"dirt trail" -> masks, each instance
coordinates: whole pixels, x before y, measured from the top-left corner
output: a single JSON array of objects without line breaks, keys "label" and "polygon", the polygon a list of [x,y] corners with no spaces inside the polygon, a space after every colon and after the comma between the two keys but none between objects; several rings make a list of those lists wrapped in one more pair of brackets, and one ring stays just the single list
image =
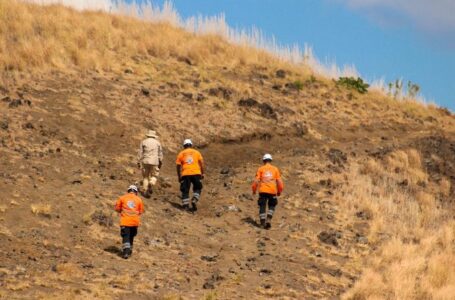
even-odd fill
[{"label": "dirt trail", "polygon": [[[145,199],[146,213],[143,218],[133,258],[127,262],[119,257],[119,239],[116,225],[106,227],[92,223],[88,228],[75,218],[59,216],[65,220],[58,228],[58,233],[48,231],[54,226],[45,226],[35,232],[37,239],[33,244],[16,245],[13,252],[20,251],[16,256],[4,251],[3,255],[12,259],[3,262],[24,262],[34,284],[40,286],[34,277],[44,271],[45,277],[56,277],[67,282],[65,290],[69,288],[75,293],[96,292],[104,286],[108,286],[107,294],[126,295],[131,293],[138,297],[162,297],[174,293],[189,299],[198,299],[214,289],[220,299],[267,297],[272,295],[280,297],[315,298],[337,296],[356,278],[356,270],[350,266],[349,253],[353,247],[361,251],[361,246],[351,245],[352,233],[344,233],[336,239],[337,246],[320,244],[317,236],[321,231],[342,230],[335,217],[335,205],[327,198],[315,196],[325,188],[318,186],[305,186],[305,178],[299,179],[295,163],[300,171],[305,170],[311,166],[311,156],[292,154],[299,149],[312,150],[310,145],[304,141],[282,149],[283,140],[273,140],[267,141],[257,140],[240,144],[225,144],[211,145],[201,150],[207,160],[208,172],[199,212],[194,215],[181,211],[178,187],[175,183],[173,153],[167,153],[163,173],[164,181],[171,185],[158,189],[152,199]],[[264,148],[277,155],[276,164],[282,168],[287,191],[281,198],[272,231],[265,231],[256,227],[257,204],[250,194],[250,182],[258,165]],[[89,200],[98,202],[109,209],[115,199],[115,192],[109,192],[104,196]],[[25,296],[42,290],[44,294],[60,288],[53,284],[45,289],[46,286],[23,291]],[[68,274],[58,269],[59,265],[70,268]],[[20,242],[20,237],[10,240],[15,244]],[[84,282],[82,286],[76,282],[82,278]],[[33,233],[23,231],[29,238]]]},{"label": "dirt trail", "polygon": [[[352,161],[368,157],[380,157],[395,149],[412,146],[422,148],[436,176],[440,170],[448,174],[452,173],[453,157],[444,161],[434,160],[435,146],[449,154],[455,141],[441,127],[454,122],[450,115],[439,120],[422,121],[412,114],[404,122],[387,108],[372,110],[369,120],[353,112],[367,105],[360,99],[351,99],[335,88],[331,90],[338,99],[327,104],[326,97],[316,95],[321,88],[332,89],[327,83],[312,87],[301,93],[286,91],[282,93],[251,83],[251,90],[262,103],[269,99],[277,120],[261,114],[256,107],[239,107],[237,100],[245,97],[236,94],[236,100],[209,96],[202,102],[180,97],[183,88],[145,80],[139,76],[55,73],[51,75],[15,81],[1,96],[0,165],[0,244],[1,298],[16,299],[32,298],[81,299],[101,298],[156,299],[168,298],[199,299],[203,298],[234,299],[286,298],[305,299],[336,298],[353,284],[361,269],[363,257],[371,251],[364,238],[369,228],[361,218],[341,219],[338,206],[332,196],[339,185],[348,180],[346,171]],[[135,164],[135,154],[146,127],[158,130],[165,147],[165,160],[159,184],[153,197],[145,200],[145,212],[132,259],[124,260],[118,256],[120,240],[113,203],[129,184],[140,179]],[[197,143],[207,162],[208,172],[199,211],[194,215],[181,211],[174,161],[181,139],[191,136]],[[250,194],[251,181],[265,151],[272,153],[285,181],[285,192],[280,200],[271,231],[257,229],[257,204]],[[334,175],[341,179],[337,185],[330,180]],[[150,94],[144,94],[144,82]]]}]

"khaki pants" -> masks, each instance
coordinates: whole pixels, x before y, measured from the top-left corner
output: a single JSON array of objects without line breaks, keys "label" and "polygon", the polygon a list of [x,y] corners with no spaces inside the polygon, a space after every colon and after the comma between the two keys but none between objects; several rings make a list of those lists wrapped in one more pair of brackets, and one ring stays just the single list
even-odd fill
[{"label": "khaki pants", "polygon": [[144,192],[148,190],[149,188],[149,183],[152,187],[153,186],[155,185],[157,181],[157,177],[159,176],[159,170],[158,166],[154,165],[146,164],[142,164],[143,187]]}]

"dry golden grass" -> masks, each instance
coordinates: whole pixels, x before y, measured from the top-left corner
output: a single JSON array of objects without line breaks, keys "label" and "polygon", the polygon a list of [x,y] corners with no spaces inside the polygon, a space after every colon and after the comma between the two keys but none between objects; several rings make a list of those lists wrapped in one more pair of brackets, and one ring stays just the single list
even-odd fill
[{"label": "dry golden grass", "polygon": [[56,271],[59,276],[61,280],[68,280],[76,278],[79,278],[83,276],[83,273],[79,266],[75,264],[71,263],[64,263],[56,265]]},{"label": "dry golden grass", "polygon": [[2,0],[0,4],[0,67],[4,70],[24,70],[34,68],[52,67],[63,68],[76,66],[82,69],[112,70],[134,65],[137,60],[149,60],[155,58],[165,59],[172,58],[189,60],[193,64],[240,65],[252,64],[275,65],[279,66],[282,62],[264,51],[245,46],[238,46],[230,44],[221,37],[214,35],[195,35],[165,23],[151,23],[132,18],[117,16],[99,12],[80,12],[57,5],[45,7],[31,4],[20,3],[14,0]]},{"label": "dry golden grass", "polygon": [[52,208],[50,204],[45,204],[39,203],[41,204],[32,204],[31,206],[31,210],[33,214],[37,215],[50,216],[50,214],[52,210]]},{"label": "dry golden grass", "polygon": [[[388,156],[383,162],[369,160],[360,166],[354,166],[351,171],[351,180],[338,192],[337,197],[348,213],[348,217],[353,217],[357,211],[364,211],[371,215],[369,241],[379,247],[378,251],[372,254],[365,263],[362,276],[352,289],[343,296],[347,299],[453,299],[455,288],[454,250],[455,222],[449,218],[445,210],[438,208],[435,197],[430,191],[437,191],[438,186],[423,188],[417,185],[423,180],[427,180],[427,176],[421,167],[420,155],[416,150],[411,149],[404,151],[397,151]],[[407,185],[403,185],[404,178],[408,180]]]},{"label": "dry golden grass", "polygon": [[[325,68],[318,63],[308,64],[294,64],[281,59],[279,53],[265,51],[254,47],[254,41],[240,45],[229,43],[225,35],[192,33],[165,22],[166,18],[160,23],[142,21],[136,18],[91,11],[81,12],[58,5],[44,6],[24,3],[17,0],[2,0],[0,4],[0,70],[5,71],[45,71],[49,69],[68,70],[73,69],[122,72],[127,68],[138,74],[153,74],[157,65],[168,59],[185,61],[202,69],[212,66],[234,67],[247,66],[254,68],[260,66],[267,66],[273,69],[281,68],[292,71],[289,79],[302,80],[311,74],[321,74],[317,79],[324,83],[332,84],[330,72],[319,71]],[[366,103],[376,103],[382,107],[389,107],[390,111],[398,110],[416,118],[423,120],[439,113],[435,107],[430,108],[415,100],[397,101],[380,93],[373,91],[361,99]],[[225,24],[213,24],[209,23],[203,26],[228,26]],[[202,32],[218,32],[209,28],[205,28]],[[167,80],[164,73],[160,73],[160,79]],[[176,12],[171,12],[169,22]],[[313,135],[317,138],[319,133],[315,132]],[[169,81],[176,79],[170,76]],[[198,69],[199,74],[205,73]]]},{"label": "dry golden grass", "polygon": [[451,183],[448,179],[444,177],[444,178],[441,179],[439,188],[440,188],[441,193],[444,197],[448,197],[450,195],[451,189],[452,188]]}]

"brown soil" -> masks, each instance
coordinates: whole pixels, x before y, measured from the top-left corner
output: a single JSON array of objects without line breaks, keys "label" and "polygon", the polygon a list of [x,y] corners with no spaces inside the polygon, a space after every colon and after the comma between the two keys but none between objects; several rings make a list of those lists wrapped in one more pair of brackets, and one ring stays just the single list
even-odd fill
[{"label": "brown soil", "polygon": [[[330,179],[335,173],[342,177],[351,162],[368,157],[380,158],[394,149],[414,147],[422,151],[427,169],[435,182],[445,175],[455,186],[455,119],[439,109],[427,109],[415,104],[399,104],[376,95],[362,96],[328,82],[307,83],[301,92],[285,88],[286,79],[274,75],[276,70],[266,68],[261,71],[269,76],[258,82],[248,68],[227,69],[220,66],[205,69],[208,75],[217,74],[218,81],[194,84],[198,70],[182,62],[170,60],[157,65],[158,70],[172,70],[173,82],[153,80],[144,75],[55,72],[37,75],[20,74],[14,78],[5,75],[0,91],[0,202],[2,209],[0,215],[0,297],[11,299],[47,298],[65,299],[78,298],[154,299],[158,298],[195,299],[215,297],[222,299],[294,298],[299,299],[338,298],[342,292],[349,288],[360,274],[363,258],[372,249],[358,238],[369,231],[362,217],[354,216],[348,220],[339,218],[337,203],[331,197],[337,187]],[[128,185],[139,180],[139,172],[135,167],[136,150],[147,128],[157,129],[166,150],[163,171],[157,188],[151,199],[144,199],[146,209],[132,258],[126,261],[119,257],[120,237],[113,205]],[[199,211],[194,215],[181,211],[174,161],[180,143],[186,136],[193,139],[207,161],[208,172]],[[250,194],[250,182],[264,152],[272,153],[283,174],[285,187],[270,231],[257,228],[257,204]],[[239,87],[240,83],[249,87],[248,93]],[[448,202],[454,199],[453,187]]]}]

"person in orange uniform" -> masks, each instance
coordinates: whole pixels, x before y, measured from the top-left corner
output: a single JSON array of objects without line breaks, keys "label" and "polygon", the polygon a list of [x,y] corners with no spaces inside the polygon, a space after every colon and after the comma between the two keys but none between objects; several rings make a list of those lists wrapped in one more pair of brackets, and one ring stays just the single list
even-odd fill
[{"label": "person in orange uniform", "polygon": [[204,165],[203,158],[200,152],[194,149],[191,139],[185,139],[183,143],[184,150],[179,153],[176,160],[176,166],[178,179],[180,183],[180,188],[182,195],[183,208],[188,211],[190,211],[190,191],[191,185],[193,186],[192,209],[193,212],[197,211],[197,203],[200,199],[201,193],[203,186],[201,181],[204,177]]},{"label": "person in orange uniform", "polygon": [[[271,164],[272,160],[272,156],[266,153],[263,157],[263,165],[258,170],[252,186],[253,196],[259,189],[259,197],[258,201],[259,209],[260,226],[266,229],[271,229],[271,221],[278,201],[277,196],[280,196],[284,187],[279,169]],[[268,206],[268,212],[267,209],[267,204]]]},{"label": "person in orange uniform", "polygon": [[123,258],[128,259],[132,254],[134,238],[137,234],[137,230],[140,223],[140,216],[144,211],[143,203],[140,197],[137,196],[138,192],[138,188],[134,185],[130,185],[128,188],[127,193],[119,198],[116,203],[115,207],[115,211],[120,212],[120,233],[122,238],[122,242]]}]

